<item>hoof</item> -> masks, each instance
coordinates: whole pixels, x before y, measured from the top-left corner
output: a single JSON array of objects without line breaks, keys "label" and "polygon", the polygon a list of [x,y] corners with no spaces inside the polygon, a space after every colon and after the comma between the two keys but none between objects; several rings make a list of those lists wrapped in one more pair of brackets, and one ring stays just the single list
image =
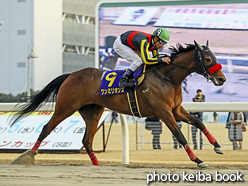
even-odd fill
[{"label": "hoof", "polygon": [[102,166],[97,159],[98,158],[94,158],[92,161],[92,164],[95,166]]},{"label": "hoof", "polygon": [[223,150],[219,147],[215,147],[214,150],[217,154],[223,154]]},{"label": "hoof", "polygon": [[205,163],[203,162],[201,164],[200,162],[197,166],[200,168],[204,168],[209,166]]},{"label": "hoof", "polygon": [[35,151],[32,151],[28,150],[22,154],[17,158],[10,163],[10,164],[14,164],[29,165],[35,165],[35,160],[34,156],[39,152]]}]

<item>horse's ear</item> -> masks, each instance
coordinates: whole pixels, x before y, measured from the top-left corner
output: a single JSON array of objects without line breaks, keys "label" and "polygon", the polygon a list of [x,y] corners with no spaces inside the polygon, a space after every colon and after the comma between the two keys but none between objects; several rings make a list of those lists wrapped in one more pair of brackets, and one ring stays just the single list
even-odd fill
[{"label": "horse's ear", "polygon": [[209,44],[209,41],[207,39],[206,46],[207,48]]},{"label": "horse's ear", "polygon": [[203,51],[203,47],[194,40],[195,45],[199,51]]}]

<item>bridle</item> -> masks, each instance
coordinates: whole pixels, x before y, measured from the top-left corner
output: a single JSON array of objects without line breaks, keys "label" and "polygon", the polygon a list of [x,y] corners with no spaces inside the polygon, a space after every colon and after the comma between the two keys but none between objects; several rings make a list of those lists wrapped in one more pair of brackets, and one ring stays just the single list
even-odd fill
[{"label": "bridle", "polygon": [[196,68],[196,64],[200,64],[201,68],[202,68],[203,72],[202,71],[195,68],[196,69],[195,72],[201,75],[207,79],[207,83],[208,82],[211,80],[212,76],[211,77],[209,70],[208,72],[208,68],[203,61],[203,53],[207,52],[211,52],[210,50],[206,50],[202,52],[201,52],[197,49],[195,49],[194,53],[197,52],[197,57],[196,61],[194,58],[194,63]]}]

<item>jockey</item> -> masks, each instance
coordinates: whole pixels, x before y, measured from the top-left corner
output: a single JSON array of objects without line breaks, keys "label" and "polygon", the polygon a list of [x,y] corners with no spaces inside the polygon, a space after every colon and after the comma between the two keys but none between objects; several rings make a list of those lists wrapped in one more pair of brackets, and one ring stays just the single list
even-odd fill
[{"label": "jockey", "polygon": [[[164,46],[165,44],[169,42],[170,36],[169,32],[164,28],[159,28],[154,31],[152,35],[150,34],[139,31],[128,31],[119,36],[115,41],[113,45],[114,51],[122,57],[132,63],[123,75],[119,83],[119,87],[131,87],[135,86],[135,82],[130,82],[129,80],[132,76],[135,70],[140,67],[143,62],[149,65],[158,63],[162,63],[164,62],[168,64],[171,61],[169,57],[158,57],[158,50]],[[149,55],[149,51],[152,51],[153,55],[153,59]]]}]

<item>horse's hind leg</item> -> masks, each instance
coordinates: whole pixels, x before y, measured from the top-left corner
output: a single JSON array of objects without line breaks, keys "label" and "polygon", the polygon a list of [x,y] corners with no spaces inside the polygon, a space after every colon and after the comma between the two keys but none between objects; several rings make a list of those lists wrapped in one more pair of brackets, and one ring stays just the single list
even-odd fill
[{"label": "horse's hind leg", "polygon": [[42,142],[50,133],[58,124],[75,112],[75,111],[66,112],[66,110],[62,110],[65,112],[56,112],[56,110],[54,114],[48,123],[43,127],[42,131],[39,136],[38,139],[32,149],[27,151],[20,156],[11,163],[12,164],[20,164],[31,165],[35,164],[35,160],[34,157],[37,153],[37,151]]},{"label": "horse's hind leg", "polygon": [[97,130],[98,123],[102,114],[105,108],[99,105],[86,105],[78,110],[79,114],[80,113],[84,120],[86,124],[86,129],[85,134],[83,140],[83,144],[93,164],[94,165],[101,166],[101,165],[95,155],[92,148],[93,140],[95,134]]},{"label": "horse's hind leg", "polygon": [[71,111],[70,113],[65,111],[64,109],[62,112],[62,110],[58,112],[58,110],[57,112],[55,108],[55,112],[52,117],[46,125],[45,124],[35,144],[31,150],[31,151],[35,151],[38,150],[39,147],[41,143],[51,132],[58,124],[68,117],[72,115],[75,111]]}]

